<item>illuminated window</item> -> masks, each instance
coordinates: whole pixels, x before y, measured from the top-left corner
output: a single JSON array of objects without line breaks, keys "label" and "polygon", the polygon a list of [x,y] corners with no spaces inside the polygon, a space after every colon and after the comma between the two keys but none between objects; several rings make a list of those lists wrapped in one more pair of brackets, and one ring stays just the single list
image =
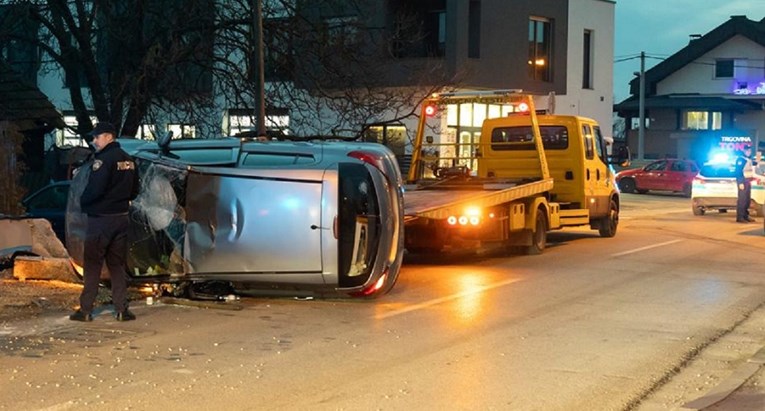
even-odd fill
[{"label": "illuminated window", "polygon": [[[56,144],[59,146],[82,146],[86,148],[87,144],[83,138],[75,132],[78,126],[78,122],[76,116],[72,113],[65,113],[63,117],[66,126],[64,129],[57,131]],[[91,116],[91,121],[94,125],[97,121],[96,116]]]},{"label": "illuminated window", "polygon": [[549,19],[534,17],[529,20],[529,33],[528,42],[529,40],[528,70],[530,78],[547,82],[552,80],[551,60],[552,54],[552,23]]},{"label": "illuminated window", "polygon": [[138,129],[136,138],[144,140],[156,140],[156,129],[155,125],[141,124]]},{"label": "illuminated window", "polygon": [[722,129],[722,112],[692,111],[686,111],[683,118],[683,129],[690,130],[717,130]]},{"label": "illuminated window", "polygon": [[177,139],[186,138],[184,139],[192,138],[196,138],[196,126],[189,124],[175,123],[177,124],[167,124],[167,131],[172,131],[173,135],[172,138]]},{"label": "illuminated window", "polygon": [[[246,109],[228,109],[227,125],[224,125],[224,132],[227,132],[229,136],[235,136],[241,133],[253,132],[256,128],[257,122],[256,116],[254,110]],[[267,109],[265,121],[267,131],[279,131],[284,134],[289,134],[290,119],[287,109],[274,108],[274,109]]]}]

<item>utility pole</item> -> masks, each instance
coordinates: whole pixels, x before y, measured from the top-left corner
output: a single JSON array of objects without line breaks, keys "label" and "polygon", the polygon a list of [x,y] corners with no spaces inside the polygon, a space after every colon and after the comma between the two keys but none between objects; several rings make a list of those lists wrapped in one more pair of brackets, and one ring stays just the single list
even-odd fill
[{"label": "utility pole", "polygon": [[256,88],[255,102],[257,131],[258,138],[266,136],[265,116],[264,79],[264,55],[262,13],[262,0],[253,0],[253,42],[254,52],[252,66],[254,70],[254,79],[257,83]]},{"label": "utility pole", "polygon": [[638,142],[638,160],[644,160],[645,150],[645,52],[641,52],[640,59],[639,89],[639,119]]}]

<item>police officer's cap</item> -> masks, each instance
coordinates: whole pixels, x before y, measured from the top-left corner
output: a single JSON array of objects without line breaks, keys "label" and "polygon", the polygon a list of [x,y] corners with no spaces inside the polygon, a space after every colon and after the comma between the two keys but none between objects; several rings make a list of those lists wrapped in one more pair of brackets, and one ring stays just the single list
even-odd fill
[{"label": "police officer's cap", "polygon": [[87,134],[90,136],[95,136],[99,135],[103,133],[109,133],[116,136],[116,129],[114,125],[108,122],[98,122],[92,131]]}]

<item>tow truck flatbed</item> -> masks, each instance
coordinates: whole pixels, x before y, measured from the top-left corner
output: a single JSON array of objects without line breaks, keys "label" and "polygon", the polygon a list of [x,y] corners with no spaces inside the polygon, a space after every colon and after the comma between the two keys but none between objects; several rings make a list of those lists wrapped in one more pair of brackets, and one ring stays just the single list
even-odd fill
[{"label": "tow truck flatbed", "polygon": [[[534,181],[502,182],[483,183],[479,181],[463,183],[457,182],[447,182],[430,186],[417,185],[405,186],[404,197],[405,221],[410,221],[420,217],[426,218],[443,219],[454,214],[460,214],[467,205],[487,208],[550,191],[553,186],[553,178],[547,178]],[[448,196],[445,195],[444,189],[448,189]]]}]

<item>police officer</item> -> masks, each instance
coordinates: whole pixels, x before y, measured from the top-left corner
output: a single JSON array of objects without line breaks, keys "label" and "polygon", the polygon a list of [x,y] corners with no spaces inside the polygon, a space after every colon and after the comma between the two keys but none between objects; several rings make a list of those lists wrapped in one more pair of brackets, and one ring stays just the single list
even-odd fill
[{"label": "police officer", "polygon": [[755,220],[749,216],[749,209],[751,198],[751,180],[753,176],[753,168],[751,158],[751,147],[747,146],[737,157],[735,163],[735,169],[736,181],[738,189],[736,222],[743,223],[754,222]]},{"label": "police officer", "polygon": [[93,308],[98,292],[101,270],[105,261],[110,274],[112,296],[116,319],[120,321],[135,320],[135,316],[128,308],[126,260],[127,252],[128,209],[131,200],[136,197],[138,190],[138,179],[134,160],[119,145],[115,140],[116,132],[114,125],[102,121],[88,134],[93,137],[92,144],[95,148],[95,158],[92,164],[89,179],[80,199],[82,211],[88,215],[86,236],[84,246],[84,287],[80,296],[80,308],[68,317],[74,321],[91,321]]}]

